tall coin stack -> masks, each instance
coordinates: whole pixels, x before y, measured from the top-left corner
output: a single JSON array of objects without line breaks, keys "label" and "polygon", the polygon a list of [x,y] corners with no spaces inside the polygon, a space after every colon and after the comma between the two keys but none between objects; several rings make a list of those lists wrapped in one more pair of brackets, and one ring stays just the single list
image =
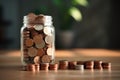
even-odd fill
[{"label": "tall coin stack", "polygon": [[50,63],[54,61],[54,38],[55,40],[54,35],[55,35],[54,28],[52,24],[52,18],[51,16],[41,15],[43,14],[38,15],[32,14],[34,13],[29,13],[28,15],[24,16],[23,24],[24,22],[24,24],[22,28],[21,29],[21,50],[22,54],[21,58],[23,65],[34,64],[46,63]]}]

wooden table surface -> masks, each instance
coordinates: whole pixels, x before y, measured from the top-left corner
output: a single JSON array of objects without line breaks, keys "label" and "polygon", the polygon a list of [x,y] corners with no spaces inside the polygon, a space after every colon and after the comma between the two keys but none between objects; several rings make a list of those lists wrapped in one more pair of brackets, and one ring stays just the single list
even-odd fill
[{"label": "wooden table surface", "polygon": [[101,60],[107,62],[111,62],[112,64],[112,69],[110,70],[86,70],[82,71],[78,70],[67,70],[49,71],[41,71],[37,72],[27,71],[21,71],[20,51],[0,51],[0,80],[89,80],[120,80],[120,51],[107,50],[103,49],[73,49],[69,50],[56,50],[55,59],[56,63],[57,62],[60,60],[65,59],[71,61],[75,61],[79,60],[83,61],[90,60]]}]

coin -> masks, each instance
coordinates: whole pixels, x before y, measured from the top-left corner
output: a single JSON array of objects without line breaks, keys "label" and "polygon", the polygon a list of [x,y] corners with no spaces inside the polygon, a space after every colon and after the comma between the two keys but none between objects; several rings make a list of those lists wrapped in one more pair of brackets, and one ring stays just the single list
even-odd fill
[{"label": "coin", "polygon": [[32,23],[33,23],[36,17],[37,16],[33,13],[29,13],[27,16],[29,22]]},{"label": "coin", "polygon": [[34,26],[35,30],[39,31],[43,29],[43,25],[34,25],[33,28]]},{"label": "coin", "polygon": [[35,56],[34,58],[34,62],[35,64],[39,64],[40,62],[40,57],[39,56]]},{"label": "coin", "polygon": [[45,63],[50,63],[50,61],[51,61],[49,56],[47,55],[43,55],[41,59],[42,62]]},{"label": "coin", "polygon": [[41,34],[40,34],[38,35],[37,35],[33,37],[33,42],[34,40],[35,44],[39,44],[39,43],[43,42],[43,38]]},{"label": "coin", "polygon": [[48,44],[52,44],[53,42],[53,36],[46,36],[45,38],[45,42]]},{"label": "coin", "polygon": [[47,35],[51,35],[51,28],[49,27],[44,27],[44,28],[43,32]]},{"label": "coin", "polygon": [[38,51],[37,55],[41,57],[42,56],[46,53],[45,52],[43,49],[38,49]]},{"label": "coin", "polygon": [[75,65],[75,69],[78,70],[84,70],[84,65]]},{"label": "coin", "polygon": [[28,47],[32,46],[33,44],[33,40],[29,38],[30,39],[26,39],[25,41],[25,45]]},{"label": "coin", "polygon": [[37,44],[35,44],[36,48],[40,49],[45,47],[45,43],[42,39],[41,43]]},{"label": "coin", "polygon": [[54,52],[52,48],[48,48],[47,51],[47,55],[53,55],[53,51]]},{"label": "coin", "polygon": [[33,48],[35,47],[31,47],[29,48],[28,49],[28,55],[31,57],[33,57],[37,55],[37,49]]}]

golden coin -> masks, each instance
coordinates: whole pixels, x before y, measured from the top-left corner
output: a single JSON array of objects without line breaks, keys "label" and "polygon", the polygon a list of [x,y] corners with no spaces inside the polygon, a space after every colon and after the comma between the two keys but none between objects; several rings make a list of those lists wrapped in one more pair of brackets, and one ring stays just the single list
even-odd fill
[{"label": "golden coin", "polygon": [[46,55],[44,55],[41,59],[42,62],[45,63],[50,63],[51,59],[50,61],[50,56]]},{"label": "golden coin", "polygon": [[33,44],[33,40],[31,39],[26,39],[25,41],[25,45],[28,47],[32,46]]},{"label": "golden coin", "polygon": [[48,44],[52,44],[53,42],[53,36],[46,36],[45,38],[45,42]]},{"label": "golden coin", "polygon": [[38,35],[37,35],[33,37],[33,41],[37,44],[41,43],[43,40],[43,38],[41,34],[40,34]]},{"label": "golden coin", "polygon": [[39,31],[43,29],[43,25],[34,25],[33,28],[34,26],[35,30]]},{"label": "golden coin", "polygon": [[41,56],[40,57],[44,55],[45,53],[46,52],[42,49],[38,49],[38,51],[37,56]]},{"label": "golden coin", "polygon": [[40,49],[45,47],[45,43],[42,39],[41,43],[37,43],[35,44],[36,48]]},{"label": "golden coin", "polygon": [[37,49],[33,47],[29,48],[28,49],[28,55],[31,57],[33,57],[37,55]]}]

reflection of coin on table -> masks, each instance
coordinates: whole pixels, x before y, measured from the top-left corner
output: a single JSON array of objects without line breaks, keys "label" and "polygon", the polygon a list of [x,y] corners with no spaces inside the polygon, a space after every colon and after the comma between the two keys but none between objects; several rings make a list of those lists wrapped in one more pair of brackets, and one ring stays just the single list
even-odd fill
[{"label": "reflection of coin on table", "polygon": [[33,57],[37,55],[37,49],[33,47],[29,48],[28,49],[28,55],[31,57]]}]

